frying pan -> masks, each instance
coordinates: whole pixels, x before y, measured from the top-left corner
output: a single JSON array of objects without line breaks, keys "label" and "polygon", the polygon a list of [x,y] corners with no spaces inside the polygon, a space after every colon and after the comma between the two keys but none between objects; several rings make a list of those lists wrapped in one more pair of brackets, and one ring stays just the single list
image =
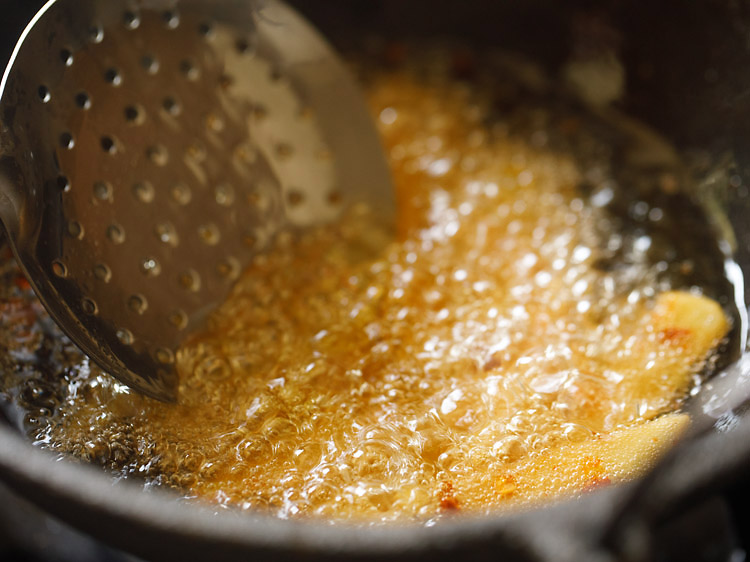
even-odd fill
[{"label": "frying pan", "polygon": [[[658,130],[692,165],[699,190],[690,196],[704,211],[722,243],[706,250],[712,255],[701,274],[732,281],[737,325],[725,364],[687,405],[695,420],[693,432],[665,456],[655,469],[637,481],[609,487],[545,507],[497,516],[462,516],[433,527],[414,525],[362,527],[309,521],[286,521],[251,513],[221,512],[181,501],[164,489],[147,492],[131,482],[113,483],[110,477],[92,466],[64,461],[32,447],[12,425],[0,422],[0,476],[18,493],[51,513],[107,543],[151,560],[234,560],[238,559],[373,560],[497,559],[518,560],[646,560],[666,557],[659,539],[663,530],[732,482],[750,465],[750,416],[745,414],[750,390],[750,356],[745,349],[747,277],[741,274],[750,267],[750,91],[750,8],[736,1],[704,0],[687,3],[677,0],[650,3],[607,0],[602,2],[535,0],[480,1],[416,0],[330,0],[314,3],[299,1],[293,4],[344,50],[369,33],[392,38],[452,37],[480,49],[498,47],[531,59],[550,76],[561,76],[571,62],[606,50],[615,53],[623,71],[622,91],[606,102]],[[0,54],[5,56],[36,6],[19,0],[5,19]]]}]

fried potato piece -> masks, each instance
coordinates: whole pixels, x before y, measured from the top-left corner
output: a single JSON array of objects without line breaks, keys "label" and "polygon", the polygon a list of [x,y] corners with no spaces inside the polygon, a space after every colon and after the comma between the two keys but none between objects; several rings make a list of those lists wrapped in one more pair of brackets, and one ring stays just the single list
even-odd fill
[{"label": "fried potato piece", "polygon": [[661,293],[641,330],[642,345],[635,346],[633,356],[625,358],[621,368],[629,372],[620,385],[621,401],[636,409],[642,418],[649,419],[675,406],[677,401],[682,399],[694,383],[694,374],[700,371],[711,352],[726,335],[729,329],[728,319],[717,302],[711,299],[681,291]]},{"label": "fried potato piece", "polygon": [[652,308],[622,328],[624,337],[632,342],[614,357],[577,358],[578,366],[585,374],[567,385],[565,398],[570,405],[569,420],[596,432],[592,436],[576,442],[560,442],[547,449],[539,450],[508,464],[506,470],[494,475],[490,485],[478,486],[476,479],[459,477],[450,483],[450,504],[467,510],[528,505],[592,489],[610,483],[634,478],[651,467],[662,453],[678,439],[690,422],[687,415],[671,413],[693,385],[693,378],[730,328],[729,322],[718,303],[706,297],[676,291],[660,294]]},{"label": "fried potato piece", "polygon": [[692,355],[694,359],[704,357],[727,333],[729,326],[728,320],[718,303],[711,299],[682,291],[665,292],[659,296],[656,305],[651,314],[654,331],[659,335],[660,341],[673,347],[682,347],[688,356]]},{"label": "fried potato piece", "polygon": [[601,433],[626,426],[639,420],[650,419],[677,407],[694,383],[694,374],[700,371],[711,352],[726,335],[729,329],[729,321],[717,302],[709,298],[682,291],[671,291],[659,295],[653,308],[631,326],[621,326],[625,343],[613,357],[599,355],[590,359],[580,358],[580,365],[583,375],[570,382],[565,389],[564,402],[570,405],[569,420]]},{"label": "fried potato piece", "polygon": [[[542,501],[561,496],[566,496],[637,476],[653,465],[660,455],[676,441],[689,424],[688,416],[684,414],[669,414],[650,421],[588,440],[559,446],[551,450],[531,455],[510,466],[508,471],[496,477],[494,489],[487,489],[483,501],[488,505],[503,506],[513,505],[529,498]],[[460,493],[461,486],[458,482],[455,487]]]},{"label": "fried potato piece", "polygon": [[[585,377],[575,383],[576,400],[572,413],[575,422],[599,430],[598,435],[580,442],[560,444],[548,450],[532,454],[509,466],[508,471],[497,476],[492,487],[484,491],[463,489],[473,505],[513,506],[533,498],[532,503],[591,489],[609,483],[633,478],[650,468],[662,452],[672,445],[689,424],[689,416],[682,414],[659,415],[675,407],[692,385],[694,375],[728,331],[730,323],[717,301],[682,291],[659,294],[654,306],[631,330],[632,345],[627,353],[590,367],[619,372],[622,377],[616,384],[601,383],[606,377]],[[618,412],[599,406],[609,400],[622,405]],[[461,501],[462,483],[457,481],[454,485],[456,501]],[[638,419],[647,421],[627,426]]]}]

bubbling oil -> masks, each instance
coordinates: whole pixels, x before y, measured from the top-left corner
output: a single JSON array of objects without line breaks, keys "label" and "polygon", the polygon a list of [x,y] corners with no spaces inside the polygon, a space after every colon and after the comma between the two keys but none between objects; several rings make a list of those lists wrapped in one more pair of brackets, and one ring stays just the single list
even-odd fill
[{"label": "bubbling oil", "polygon": [[[383,231],[366,209],[354,208],[339,222],[300,235],[280,234],[272,250],[256,259],[205,329],[179,350],[180,404],[164,405],[135,393],[103,374],[67,344],[44,336],[46,329],[27,329],[31,349],[68,357],[69,368],[55,376],[6,375],[6,390],[26,411],[26,426],[35,443],[62,455],[97,462],[119,475],[177,488],[184,496],[288,517],[313,516],[336,520],[388,521],[410,519],[429,521],[454,510],[485,512],[531,502],[566,490],[553,479],[540,491],[525,493],[508,474],[525,462],[638,425],[677,408],[689,389],[659,373],[698,373],[704,361],[653,328],[654,301],[673,286],[662,274],[673,265],[646,259],[651,241],[644,233],[627,239],[607,215],[606,149],[595,158],[601,178],[595,196],[585,197],[580,187],[592,174],[571,151],[550,146],[549,138],[577,135],[584,125],[571,114],[551,123],[530,112],[530,135],[514,135],[496,112],[490,86],[468,85],[453,75],[449,55],[367,72],[367,90],[394,175],[399,209],[397,239],[382,250]],[[656,390],[644,394],[627,383],[653,368]],[[629,244],[625,268],[604,269],[601,262]],[[23,321],[33,325],[43,314],[36,305],[18,306]],[[641,466],[605,474],[611,481],[634,474]]]}]

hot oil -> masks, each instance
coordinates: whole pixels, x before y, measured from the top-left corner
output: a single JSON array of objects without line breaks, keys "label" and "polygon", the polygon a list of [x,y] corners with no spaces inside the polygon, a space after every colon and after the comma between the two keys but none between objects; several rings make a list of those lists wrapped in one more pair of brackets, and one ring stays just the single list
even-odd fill
[{"label": "hot oil", "polygon": [[[466,81],[467,61],[446,48],[389,63],[384,70],[370,59],[363,65],[368,94],[394,174],[399,204],[398,239],[373,256],[383,234],[365,209],[354,209],[339,223],[298,236],[281,235],[273,251],[255,261],[208,327],[177,354],[181,380],[179,405],[165,405],[140,396],[100,372],[39,318],[44,315],[21,287],[15,306],[22,317],[2,344],[14,348],[15,371],[4,373],[6,394],[26,411],[25,427],[35,444],[103,465],[116,474],[179,489],[184,495],[285,517],[304,516],[375,521],[410,519],[432,521],[445,512],[496,510],[571,491],[551,476],[531,493],[518,486],[519,467],[550,452],[596,440],[678,408],[690,389],[660,374],[677,372],[694,381],[706,363],[684,346],[664,341],[664,332],[653,329],[653,309],[660,294],[679,287],[729,302],[727,280],[704,275],[721,263],[708,227],[680,192],[683,172],[668,159],[646,165],[623,154],[635,137],[571,104],[533,96],[511,77],[471,67],[471,82]],[[644,467],[637,464],[603,474],[594,456],[580,469],[584,477],[612,481],[633,475]],[[656,391],[643,395],[626,383],[653,368]],[[697,225],[678,239],[666,234],[687,219]]]}]

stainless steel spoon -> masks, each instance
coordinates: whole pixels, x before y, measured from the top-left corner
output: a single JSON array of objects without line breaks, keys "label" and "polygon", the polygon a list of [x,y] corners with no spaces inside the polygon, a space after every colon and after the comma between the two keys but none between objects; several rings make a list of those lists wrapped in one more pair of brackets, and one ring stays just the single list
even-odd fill
[{"label": "stainless steel spoon", "polygon": [[263,251],[280,227],[302,228],[335,218],[346,206],[361,200],[388,221],[394,206],[389,175],[371,119],[352,78],[324,40],[296,13],[277,0],[255,5],[246,0],[50,0],[24,31],[0,84],[0,217],[9,243],[38,296],[61,328],[101,367],[134,389],[161,400],[176,400],[175,351],[183,340],[225,299],[235,279],[254,256]]}]

